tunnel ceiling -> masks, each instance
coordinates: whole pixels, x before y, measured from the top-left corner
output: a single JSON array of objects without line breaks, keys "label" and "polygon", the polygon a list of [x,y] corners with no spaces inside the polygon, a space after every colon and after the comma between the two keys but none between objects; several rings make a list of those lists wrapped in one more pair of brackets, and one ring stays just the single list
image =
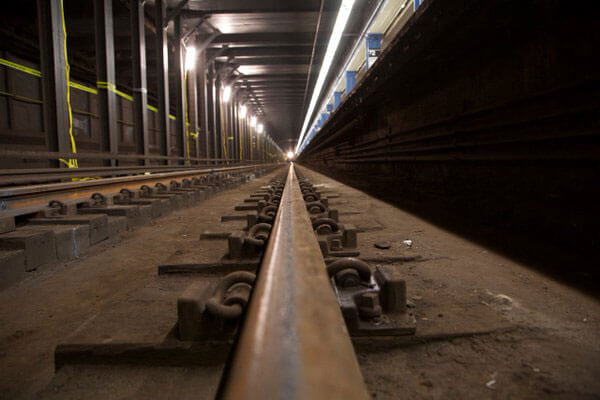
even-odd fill
[{"label": "tunnel ceiling", "polygon": [[195,39],[198,44],[216,30],[220,33],[210,41],[207,54],[223,65],[231,66],[239,77],[235,85],[249,103],[260,107],[264,112],[263,118],[269,133],[284,149],[292,147],[292,141],[297,135],[304,114],[303,107],[316,78],[339,5],[341,0],[314,0],[302,1],[260,0],[246,1],[242,0],[212,1],[191,0],[183,3],[179,0],[169,0],[169,7],[173,9],[185,3],[181,11],[186,31],[200,25]]},{"label": "tunnel ceiling", "polygon": [[[196,1],[190,0],[181,12],[186,22],[186,29],[192,29],[206,17],[197,41],[202,42],[202,36],[209,35],[212,27],[216,28],[221,34],[215,37],[209,46],[208,55],[221,63],[231,65],[241,76],[236,83],[243,96],[247,96],[249,103],[261,105],[268,131],[283,148],[292,147],[288,140],[296,136],[303,116],[303,105],[308,83],[313,83],[314,79],[308,82],[309,67],[313,77],[317,73],[340,0],[324,1],[312,68],[310,66],[322,0],[300,1]],[[180,0],[173,0],[168,4],[175,8]]]},{"label": "tunnel ceiling", "polygon": [[[297,138],[321,64],[341,0],[167,0],[167,16],[181,15],[183,35],[187,37],[187,44],[198,46],[207,43],[207,56],[215,60],[221,71],[227,71],[229,79],[235,79],[235,86],[248,103],[260,105],[267,131],[284,149],[292,147],[292,141]],[[93,3],[76,0],[64,0],[68,47],[73,76],[95,83],[95,40]],[[35,1],[28,0],[8,8],[0,32],[14,41],[14,52],[30,58],[38,56],[36,27],[30,22],[35,20]],[[113,7],[117,84],[126,88],[131,85],[132,74],[131,57],[131,33],[129,9],[129,0],[114,0]],[[368,16],[380,1],[357,0],[334,60],[328,83],[332,81],[344,59],[357,40]],[[157,91],[154,9],[155,0],[147,0],[145,4],[146,51],[149,97],[151,100]],[[172,65],[173,53],[170,53],[171,106],[175,104],[175,72]],[[174,48],[174,26],[172,18],[168,28],[171,52]]]}]

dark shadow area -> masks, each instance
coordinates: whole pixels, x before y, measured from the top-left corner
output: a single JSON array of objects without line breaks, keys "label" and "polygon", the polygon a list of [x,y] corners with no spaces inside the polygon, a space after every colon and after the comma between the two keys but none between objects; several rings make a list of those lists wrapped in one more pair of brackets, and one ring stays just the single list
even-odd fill
[{"label": "dark shadow area", "polygon": [[600,205],[600,64],[598,18],[589,1],[576,8],[565,0],[519,2],[515,0],[428,0],[407,22],[373,65],[299,155],[300,163],[356,188],[561,281],[599,297]]},{"label": "dark shadow area", "polygon": [[600,187],[588,185],[584,182],[598,182],[597,168],[591,165],[571,165],[567,169],[551,164],[536,166],[511,163],[502,165],[480,165],[471,163],[441,165],[425,164],[405,165],[395,170],[392,165],[388,174],[369,174],[356,169],[350,174],[335,168],[315,168],[314,164],[310,168],[406,211],[543,273],[550,278],[560,281],[600,299],[600,271],[598,259],[600,252],[598,205],[600,201]]}]

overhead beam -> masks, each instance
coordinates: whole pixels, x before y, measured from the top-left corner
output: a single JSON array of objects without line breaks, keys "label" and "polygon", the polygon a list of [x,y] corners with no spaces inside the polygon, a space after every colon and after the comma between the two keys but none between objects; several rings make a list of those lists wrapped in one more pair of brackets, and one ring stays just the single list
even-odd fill
[{"label": "overhead beam", "polygon": [[183,9],[189,2],[189,0],[180,0],[176,7],[168,10],[167,18],[164,22],[163,28],[166,29],[170,21],[174,20],[175,18],[179,16]]},{"label": "overhead beam", "polygon": [[277,81],[293,81],[300,80],[305,81],[307,78],[306,74],[296,73],[292,73],[288,74],[248,74],[243,76],[243,81],[247,82],[266,81],[272,82]]},{"label": "overhead beam", "polygon": [[[310,56],[312,50],[311,46],[301,46],[271,46],[249,47],[230,47],[222,53],[223,56],[239,58],[242,57],[270,57],[301,56],[303,55]],[[209,54],[215,53],[221,49],[215,48],[210,49]]]},{"label": "overhead beam", "polygon": [[302,46],[312,46],[313,42],[313,37],[312,33],[306,32],[255,32],[251,33],[234,33],[222,34],[215,38],[210,46],[224,45],[222,44],[237,45],[266,45],[271,46],[275,45]]},{"label": "overhead beam", "polygon": [[236,58],[229,61],[239,65],[308,65],[309,61],[309,56],[302,56],[300,57],[281,57],[277,58],[273,57],[264,57],[242,58]]},{"label": "overhead beam", "polygon": [[[237,13],[242,12],[247,13],[278,12],[318,12],[319,8],[307,1],[297,1],[283,2],[280,0],[262,0],[258,2],[250,3],[238,0],[202,0],[204,1],[195,2],[190,5],[191,10],[183,10],[184,13],[190,12],[231,13]],[[332,4],[326,6],[326,11],[332,11],[340,5],[335,1],[331,1]]]}]

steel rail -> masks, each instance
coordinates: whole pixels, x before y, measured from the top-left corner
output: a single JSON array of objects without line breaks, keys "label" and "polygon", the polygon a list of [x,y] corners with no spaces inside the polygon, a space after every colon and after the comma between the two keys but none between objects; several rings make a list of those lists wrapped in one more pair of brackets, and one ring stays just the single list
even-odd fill
[{"label": "steel rail", "polygon": [[95,180],[21,186],[0,188],[0,217],[11,217],[29,214],[45,210],[51,200],[57,200],[69,204],[88,201],[92,194],[99,192],[106,195],[118,193],[121,189],[138,190],[141,185],[155,185],[159,183],[169,186],[171,180],[183,180],[213,173],[253,171],[257,168],[269,168],[277,164],[262,164],[257,165],[211,168],[152,174],[100,179]]},{"label": "steel rail", "polygon": [[369,398],[359,367],[338,303],[327,274],[325,264],[310,221],[294,169],[291,163],[279,208],[258,275],[231,368],[223,383],[223,399],[364,399]]},{"label": "steel rail", "polygon": [[[59,182],[66,179],[92,177],[96,179],[108,177],[116,177],[130,175],[165,173],[170,172],[194,171],[203,167],[199,165],[187,166],[156,166],[105,167],[87,167],[70,169],[64,168],[40,169],[6,169],[0,170],[0,187],[12,185],[21,185],[39,183]],[[236,164],[237,167],[248,165],[244,164]],[[209,168],[212,166],[205,166]]]},{"label": "steel rail", "polygon": [[98,152],[83,153],[61,152],[38,151],[16,150],[0,150],[0,157],[6,159],[44,159],[46,160],[62,158],[72,158],[80,160],[130,160],[128,161],[140,160],[177,161],[220,162],[221,163],[237,163],[236,159],[212,158],[201,158],[191,157],[187,158],[179,156],[142,155],[138,154],[118,154]]}]

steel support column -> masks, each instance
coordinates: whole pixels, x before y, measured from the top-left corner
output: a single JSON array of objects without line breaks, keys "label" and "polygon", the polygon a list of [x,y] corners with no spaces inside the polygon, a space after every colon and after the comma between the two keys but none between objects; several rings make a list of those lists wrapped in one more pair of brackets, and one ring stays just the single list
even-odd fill
[{"label": "steel support column", "polygon": [[[194,137],[188,136],[187,140],[191,143],[194,143],[194,149],[193,154],[190,149],[188,156],[200,157],[199,149],[198,120],[198,112],[199,108],[198,104],[197,81],[197,75],[195,70],[187,71],[187,110],[189,121],[189,128],[188,132],[194,132]],[[195,68],[199,68],[198,63]]]},{"label": "steel support column", "polygon": [[226,105],[227,107],[227,123],[228,127],[227,129],[228,139],[227,137],[228,143],[228,158],[236,160],[235,143],[235,134],[233,120],[233,94],[231,94],[229,101]]},{"label": "steel support column", "polygon": [[158,129],[160,154],[164,156],[170,155],[169,103],[168,54],[168,41],[167,30],[163,27],[166,20],[166,12],[167,0],[155,0],[155,13],[156,39],[156,60],[158,92]]},{"label": "steel support column", "polygon": [[[94,0],[95,41],[97,85],[100,90],[98,92],[98,98],[102,144],[102,151],[117,155],[118,153],[118,137],[116,83],[114,43],[112,0]],[[112,159],[104,161],[106,165],[113,166],[117,165],[116,160]]]},{"label": "steel support column", "polygon": [[238,110],[237,91],[234,97],[235,101],[232,101],[232,111],[234,131],[234,143],[236,158],[237,161],[241,160],[241,152],[240,148],[241,144],[240,137],[240,133],[238,115]]},{"label": "steel support column", "polygon": [[[44,129],[46,136],[46,143],[49,151],[68,152],[72,151],[69,133],[69,118],[67,104],[67,78],[65,52],[65,38],[62,27],[62,13],[61,0],[38,0],[37,4],[39,41],[42,79],[43,109]],[[52,166],[59,166],[58,160],[51,162]]]},{"label": "steel support column", "polygon": [[174,20],[175,49],[174,54],[175,84],[176,98],[176,142],[179,155],[185,158],[185,164],[189,164],[189,142],[187,137],[186,114],[185,77],[185,67],[184,63],[185,55],[185,50],[182,41],[182,33],[181,18],[178,14]]},{"label": "steel support column", "polygon": [[[132,77],[133,95],[134,99],[133,108],[134,135],[136,142],[137,153],[149,156],[148,121],[147,98],[147,66],[146,62],[145,23],[145,18],[143,1],[137,0],[130,0],[130,15],[132,35]],[[149,165],[149,159],[145,159],[142,164]]]},{"label": "steel support column", "polygon": [[221,80],[217,73],[215,64],[213,62],[213,85],[212,89],[213,93],[213,115],[214,123],[213,138],[214,152],[215,158],[222,158],[222,148],[221,137],[223,126],[222,128],[220,119],[221,115],[221,98],[220,94],[221,90]]},{"label": "steel support column", "polygon": [[198,77],[198,85],[200,89],[200,98],[201,103],[199,108],[200,112],[201,129],[200,142],[204,141],[204,146],[205,158],[210,158],[209,126],[209,103],[207,85],[206,51],[204,50],[200,52],[197,71]]},{"label": "steel support column", "polygon": [[216,130],[214,113],[215,115],[214,88],[214,68],[211,62],[207,67],[206,93],[207,109],[206,119],[207,123],[206,141],[207,151],[207,158],[216,158],[215,147],[215,132]]}]

